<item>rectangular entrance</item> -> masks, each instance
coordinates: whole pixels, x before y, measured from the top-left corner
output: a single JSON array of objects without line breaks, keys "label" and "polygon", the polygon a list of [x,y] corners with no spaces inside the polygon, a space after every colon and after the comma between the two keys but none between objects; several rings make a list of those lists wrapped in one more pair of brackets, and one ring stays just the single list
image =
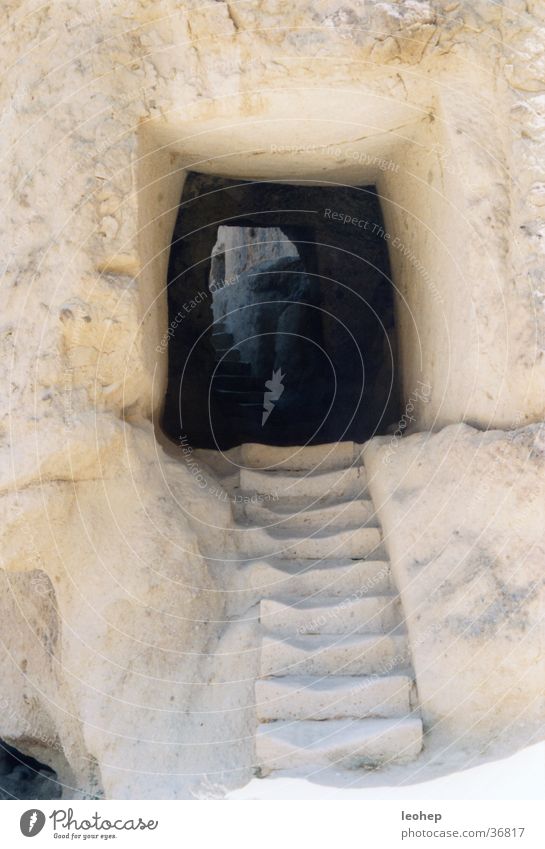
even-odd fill
[{"label": "rectangular entrance", "polygon": [[272,445],[315,444],[345,440],[363,441],[386,430],[398,415],[399,401],[395,346],[394,296],[379,198],[374,187],[309,183],[298,185],[264,181],[236,181],[192,172],[186,180],[171,248],[168,281],[169,331],[169,378],[163,428],[175,440],[183,433],[194,446],[226,448],[248,441]]}]

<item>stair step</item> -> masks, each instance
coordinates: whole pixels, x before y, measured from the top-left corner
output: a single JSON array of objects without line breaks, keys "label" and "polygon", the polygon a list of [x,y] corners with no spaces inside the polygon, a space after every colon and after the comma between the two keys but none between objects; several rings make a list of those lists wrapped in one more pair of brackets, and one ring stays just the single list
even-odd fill
[{"label": "stair step", "polygon": [[408,714],[410,710],[410,697],[411,679],[405,675],[370,676],[329,676],[318,678],[307,676],[274,677],[257,680],[255,686],[255,696],[258,721],[269,721],[281,719],[306,720],[319,720],[349,718],[382,717],[389,718]]},{"label": "stair step", "polygon": [[240,405],[255,404],[262,405],[263,401],[263,391],[245,389],[239,390],[235,390],[228,388],[217,388],[214,382],[213,387],[213,391],[216,399],[221,403],[233,405]]},{"label": "stair step", "polygon": [[365,634],[361,635],[305,635],[294,637],[282,637],[272,633],[265,633],[262,638],[260,671],[262,676],[319,675],[363,675],[375,673],[386,674],[408,667],[410,661],[406,635]]},{"label": "stair step", "polygon": [[243,445],[241,452],[241,465],[249,467],[255,470],[311,470],[318,469],[323,471],[346,468],[353,464],[356,451],[355,444],[351,441],[319,445],[284,447],[264,445],[253,443]]},{"label": "stair step", "polygon": [[318,634],[359,634],[379,632],[388,632],[398,627],[400,623],[399,597],[393,593],[392,594],[370,595],[358,598],[301,601],[297,599],[263,599],[260,604],[260,622],[266,630],[289,635]]},{"label": "stair step", "polygon": [[330,533],[324,532],[305,534],[302,528],[299,534],[296,529],[289,531],[272,527],[268,529],[256,528],[247,528],[238,541],[249,555],[257,557],[270,555],[286,559],[310,558],[333,559],[348,557],[360,559],[374,554],[374,559],[383,559],[384,553],[381,542],[381,534],[378,528],[365,528],[334,530]]},{"label": "stair step", "polygon": [[391,588],[391,570],[388,561],[380,560],[356,560],[345,558],[318,561],[306,560],[285,560],[273,558],[258,558],[247,563],[238,570],[238,582],[241,592],[247,591],[269,596],[276,595],[291,598],[303,598],[324,596],[329,600],[337,596],[346,597],[353,594],[359,597],[366,594],[389,592]]},{"label": "stair step", "polygon": [[257,759],[263,774],[274,770],[331,766],[353,769],[365,767],[374,768],[393,763],[403,763],[413,760],[422,749],[422,722],[415,716],[395,719],[384,719],[378,718],[354,720],[307,721],[303,722],[279,721],[258,726],[256,744]]},{"label": "stair step", "polygon": [[214,373],[214,380],[217,376],[228,375],[252,375],[252,368],[250,363],[245,361],[233,361],[224,359],[217,363]]},{"label": "stair step", "polygon": [[247,491],[255,491],[261,494],[267,494],[291,497],[305,495],[321,497],[328,494],[340,496],[347,495],[363,497],[366,493],[366,474],[363,466],[354,466],[346,469],[334,470],[323,472],[309,472],[305,474],[283,471],[267,471],[248,469],[241,469],[240,476],[240,489]]},{"label": "stair step", "polygon": [[261,389],[259,382],[252,374],[220,374],[216,373],[213,378],[212,385],[213,392],[219,389],[237,391],[252,391]]},{"label": "stair step", "polygon": [[227,331],[214,329],[212,336],[212,343],[216,349],[224,349],[229,348],[233,345],[234,339],[233,334]]},{"label": "stair step", "polygon": [[240,362],[240,352],[237,348],[233,347],[227,348],[215,348],[217,356],[220,361],[235,362]]},{"label": "stair step", "polygon": [[347,526],[360,527],[364,525],[376,526],[377,520],[372,501],[368,499],[337,500],[325,505],[322,500],[309,504],[307,500],[300,499],[280,498],[275,501],[252,500],[250,494],[240,492],[240,500],[235,499],[234,504],[235,518],[245,519],[262,526],[276,525],[283,529],[298,528],[309,530],[316,530],[325,527],[329,530],[346,528]]},{"label": "stair step", "polygon": [[237,406],[230,417],[230,421],[234,421],[238,418],[242,423],[249,424],[249,416],[253,416],[256,422],[261,423],[261,419],[263,408],[263,399],[257,402],[255,401],[242,401]]}]

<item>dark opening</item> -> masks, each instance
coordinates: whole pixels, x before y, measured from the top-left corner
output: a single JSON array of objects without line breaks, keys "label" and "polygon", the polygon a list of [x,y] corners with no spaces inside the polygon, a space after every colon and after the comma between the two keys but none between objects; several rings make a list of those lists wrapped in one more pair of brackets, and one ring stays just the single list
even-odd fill
[{"label": "dark opening", "polygon": [[374,434],[383,433],[398,416],[399,402],[395,362],[394,307],[386,239],[379,200],[375,188],[234,181],[192,173],[186,181],[173,237],[168,274],[169,325],[168,330],[169,376],[163,423],[164,431],[174,439],[186,438],[193,446],[226,448],[246,442],[273,444],[311,444],[352,439],[361,443]]},{"label": "dark opening", "polygon": [[57,780],[57,776],[54,770],[30,756],[24,754],[0,739],[0,799],[56,799],[62,796],[62,788]]}]

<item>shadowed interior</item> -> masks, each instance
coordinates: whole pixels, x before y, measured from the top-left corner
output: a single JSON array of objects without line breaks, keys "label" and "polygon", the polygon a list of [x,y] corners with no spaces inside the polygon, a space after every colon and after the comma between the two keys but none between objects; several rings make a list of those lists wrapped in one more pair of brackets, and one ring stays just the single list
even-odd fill
[{"label": "shadowed interior", "polygon": [[374,187],[230,180],[191,172],[186,182],[173,237],[168,273],[169,343],[169,378],[163,422],[166,433],[175,439],[185,436],[194,446],[226,448],[246,442],[262,442],[270,445],[320,443],[349,439],[361,442],[385,430],[397,418],[399,403],[395,348],[394,300],[388,258],[387,242],[378,195]]}]

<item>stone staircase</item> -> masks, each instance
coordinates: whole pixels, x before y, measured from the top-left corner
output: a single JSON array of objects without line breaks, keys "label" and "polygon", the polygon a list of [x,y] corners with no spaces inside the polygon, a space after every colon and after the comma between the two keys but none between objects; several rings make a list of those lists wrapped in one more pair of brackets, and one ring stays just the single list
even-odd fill
[{"label": "stone staircase", "polygon": [[223,423],[221,430],[216,426],[216,436],[220,447],[227,447],[250,434],[249,423],[260,421],[263,402],[263,383],[257,380],[252,371],[252,364],[241,359],[240,351],[235,345],[233,335],[226,330],[224,320],[217,320],[214,325],[212,336],[212,343],[216,353],[216,359],[211,387],[212,416],[214,421]]},{"label": "stone staircase", "polygon": [[260,675],[254,690],[258,724],[256,746],[258,768],[262,776],[274,770],[295,769],[309,773],[326,767],[373,768],[412,760],[422,748],[422,723],[416,707],[414,682],[399,596],[394,586],[360,456],[360,448],[349,442],[292,449],[255,445],[243,445],[239,487],[234,490],[234,511],[241,530],[239,547],[247,557],[244,567],[262,589],[259,613],[261,634]]}]

